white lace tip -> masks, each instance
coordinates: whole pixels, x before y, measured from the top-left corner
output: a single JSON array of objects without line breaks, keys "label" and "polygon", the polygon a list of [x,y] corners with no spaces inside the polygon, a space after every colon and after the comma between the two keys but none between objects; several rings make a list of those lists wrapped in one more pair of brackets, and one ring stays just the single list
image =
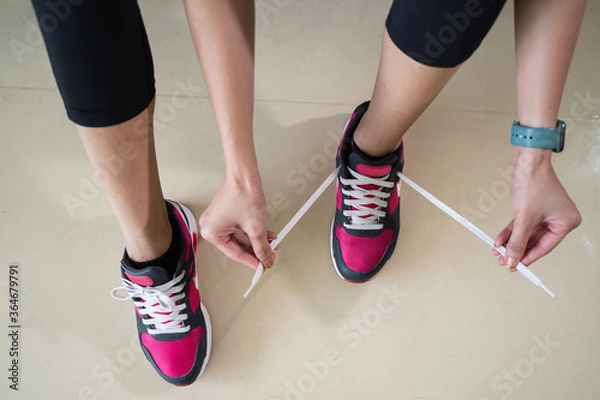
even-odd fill
[{"label": "white lace tip", "polygon": [[259,264],[253,277],[251,284],[245,293],[243,297],[247,299],[248,296],[258,283],[264,271],[264,267],[262,263],[259,263]]},{"label": "white lace tip", "polygon": [[[494,248],[505,257],[506,249],[502,246],[496,247],[492,238],[472,223],[442,202],[434,196],[408,178],[400,172],[398,172],[398,176],[407,184],[437,207],[469,230],[489,245]],[[555,295],[541,283],[540,279],[523,264],[518,262],[517,269],[525,278],[531,281],[534,285],[539,286],[554,299]]]},{"label": "white lace tip", "polygon": [[[276,248],[298,222],[301,218],[310,208],[327,188],[336,178],[339,168],[334,169],[326,179],[292,218],[284,227],[280,232],[278,236],[270,245],[272,249]],[[245,299],[250,294],[259,281],[265,269],[262,263],[259,264],[250,286],[243,296]]]},{"label": "white lace tip", "polygon": [[542,284],[540,282],[540,287],[553,298],[555,298],[555,294],[552,292],[546,287]]}]

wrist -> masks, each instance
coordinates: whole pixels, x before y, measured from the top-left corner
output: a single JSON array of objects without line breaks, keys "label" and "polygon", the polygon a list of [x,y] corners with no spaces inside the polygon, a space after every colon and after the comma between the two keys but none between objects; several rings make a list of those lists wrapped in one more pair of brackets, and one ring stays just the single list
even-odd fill
[{"label": "wrist", "polygon": [[[238,186],[253,187],[260,183],[260,178],[252,131],[243,131],[237,130],[238,135],[229,134],[221,136],[225,166],[225,180]],[[239,132],[245,132],[245,134],[239,134]]]},{"label": "wrist", "polygon": [[552,153],[553,153],[551,149],[541,149],[516,146],[515,149],[512,164],[512,171],[514,175],[515,169],[531,171],[545,169],[552,166],[551,161]]},{"label": "wrist", "polygon": [[225,181],[233,186],[248,189],[262,188],[262,183],[256,159],[253,154],[250,156],[234,158],[231,162],[226,162]]},{"label": "wrist", "polygon": [[251,172],[252,171],[236,172],[227,172],[225,176],[225,182],[228,184],[238,188],[242,188],[247,190],[251,190],[262,189],[262,182],[258,170]]}]

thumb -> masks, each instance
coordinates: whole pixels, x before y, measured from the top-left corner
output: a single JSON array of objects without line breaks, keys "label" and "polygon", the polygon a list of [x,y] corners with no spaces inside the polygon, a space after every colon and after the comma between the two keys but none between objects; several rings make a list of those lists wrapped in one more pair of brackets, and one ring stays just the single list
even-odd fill
[{"label": "thumb", "polygon": [[506,248],[506,266],[511,269],[515,268],[518,263],[522,258],[525,252],[530,237],[535,227],[535,224],[531,223],[515,218],[512,232]]},{"label": "thumb", "polygon": [[254,236],[250,237],[251,245],[257,259],[263,264],[266,269],[268,269],[272,267],[275,260],[275,255],[273,251],[270,246],[267,236]]}]

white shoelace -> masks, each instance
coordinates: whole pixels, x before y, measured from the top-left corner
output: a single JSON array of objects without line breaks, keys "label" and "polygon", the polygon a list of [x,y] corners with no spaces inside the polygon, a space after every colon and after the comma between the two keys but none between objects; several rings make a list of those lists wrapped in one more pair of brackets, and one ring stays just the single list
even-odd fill
[{"label": "white shoelace", "polygon": [[[457,212],[451,208],[404,175],[400,171],[397,176],[401,179],[416,191],[449,216],[469,230],[489,245],[505,256],[506,248],[503,246],[498,247],[494,246],[494,240],[488,235],[480,229]],[[542,282],[540,278],[535,275],[527,266],[520,262],[519,262],[516,267],[518,271],[527,279],[535,285],[541,288],[549,295],[554,298],[555,296]]]},{"label": "white shoelace", "polygon": [[[350,190],[342,188],[342,194],[348,198],[344,199],[344,204],[351,207],[351,209],[343,211],[343,215],[349,218],[349,222],[344,224],[345,228],[360,230],[379,230],[383,228],[383,224],[379,222],[381,218],[386,216],[385,208],[387,207],[389,198],[391,193],[384,191],[384,188],[393,188],[396,182],[387,181],[389,174],[379,178],[375,178],[363,175],[349,168],[347,169],[353,177],[348,179],[340,177],[340,183],[345,186],[349,186]],[[376,189],[364,189],[364,185],[373,185],[379,187]]]},{"label": "white shoelace", "polygon": [[[506,250],[503,246],[495,247],[493,239],[486,234],[473,224],[421,187],[412,181],[400,172],[398,172],[398,177],[437,207],[469,230],[489,245],[493,247],[504,256]],[[315,192],[287,224],[281,232],[277,240],[271,243],[272,248],[276,247],[333,181],[338,172],[338,168],[330,174]],[[393,187],[393,182],[382,182],[385,178],[378,179],[367,177],[357,173],[353,173],[355,180],[350,179],[341,182],[344,184],[354,186],[366,184],[372,184],[387,187],[390,183]],[[516,267],[519,273],[535,285],[541,288],[552,297],[556,297],[529,268],[520,262]],[[368,197],[368,195],[380,197],[375,192],[385,194],[378,190],[371,191],[361,188],[357,189],[353,187],[350,195],[358,199],[361,198],[365,202],[360,205],[367,204],[379,204],[374,201],[374,197]],[[251,284],[244,296],[245,298],[257,284],[261,277],[264,271],[264,267],[261,262],[257,268]],[[375,209],[363,207],[365,214],[361,213],[360,218],[370,220],[367,216],[370,214],[376,216],[374,213]],[[383,207],[387,206],[387,196],[382,196],[380,201],[386,203]],[[375,221],[362,224],[366,226],[371,226],[378,222]],[[359,197],[354,191],[360,192],[363,195]]]},{"label": "white shoelace", "polygon": [[[183,290],[186,282],[182,282],[185,272],[182,273],[170,281],[162,285],[154,287],[144,287],[136,284],[126,279],[122,279],[124,286],[118,287],[111,291],[111,296],[116,299],[122,301],[132,299],[142,317],[143,324],[148,326],[148,333],[152,335],[179,333],[184,333],[189,331],[190,327],[185,325],[183,321],[188,318],[187,313],[183,312],[186,308],[185,302],[178,304],[176,303],[185,297]],[[128,294],[124,296],[118,296],[117,291],[125,290]]]},{"label": "white shoelace", "polygon": [[[334,180],[340,168],[337,168],[329,174],[329,175],[292,218],[284,227],[280,232],[275,240],[270,243],[271,248],[275,249],[298,222],[301,218],[312,206],[321,195]],[[250,285],[243,297],[246,298],[258,283],[265,269],[262,263],[259,263]]]}]

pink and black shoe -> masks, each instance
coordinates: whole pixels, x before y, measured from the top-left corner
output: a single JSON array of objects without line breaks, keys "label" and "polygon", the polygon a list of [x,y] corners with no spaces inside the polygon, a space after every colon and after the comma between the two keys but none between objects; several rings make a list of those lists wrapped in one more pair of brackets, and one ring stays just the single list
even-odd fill
[{"label": "pink and black shoe", "polygon": [[[139,269],[134,268],[126,253],[121,262],[122,279],[124,286],[113,290],[112,296],[121,300],[132,299],[135,306],[138,334],[143,352],[160,376],[168,382],[180,386],[191,384],[202,374],[208,362],[211,348],[211,327],[208,313],[201,301],[196,282],[196,258],[198,231],[196,221],[191,211],[186,207],[173,201],[167,201],[167,209],[172,222],[173,230],[179,228],[181,236],[181,254],[173,274],[158,266],[150,266]],[[123,289],[127,291],[126,297],[117,296],[116,292]]]},{"label": "pink and black shoe", "polygon": [[403,143],[395,152],[384,157],[375,159],[365,154],[354,144],[353,135],[362,117],[369,107],[369,102],[365,102],[356,108],[346,125],[336,158],[336,165],[339,169],[336,193],[336,211],[331,230],[331,252],[333,263],[340,277],[352,283],[362,283],[368,281],[380,271],[394,251],[400,228],[400,205],[397,187],[400,183],[397,172],[401,172],[404,164]]}]

